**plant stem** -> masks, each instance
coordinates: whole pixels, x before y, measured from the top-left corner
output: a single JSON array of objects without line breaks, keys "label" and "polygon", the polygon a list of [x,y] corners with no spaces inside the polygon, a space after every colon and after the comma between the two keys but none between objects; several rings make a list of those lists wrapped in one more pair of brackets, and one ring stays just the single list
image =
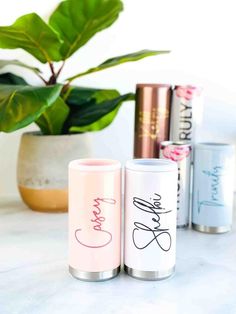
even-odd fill
[{"label": "plant stem", "polygon": [[61,73],[63,69],[65,64],[65,60],[64,60],[56,75],[56,78],[58,78]]},{"label": "plant stem", "polygon": [[66,83],[63,87],[61,92],[63,100],[66,101],[67,98],[69,94],[70,90],[69,89],[70,85],[69,81],[68,83]]},{"label": "plant stem", "polygon": [[49,62],[49,64],[51,71],[53,77],[56,77],[56,72],[55,74],[54,66],[52,62]]},{"label": "plant stem", "polygon": [[48,83],[40,74],[36,74],[45,84],[46,86]]},{"label": "plant stem", "polygon": [[57,77],[55,72],[53,63],[52,62],[48,62],[50,69],[52,74],[48,82],[47,81],[47,85],[52,85],[56,84]]}]

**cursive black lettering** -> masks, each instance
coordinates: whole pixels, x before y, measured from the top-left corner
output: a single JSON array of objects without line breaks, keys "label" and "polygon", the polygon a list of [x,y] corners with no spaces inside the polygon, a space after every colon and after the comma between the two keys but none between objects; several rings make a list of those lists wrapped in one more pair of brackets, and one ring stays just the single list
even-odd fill
[{"label": "cursive black lettering", "polygon": [[[148,214],[152,215],[151,221],[155,223],[155,225],[153,228],[141,222],[134,222],[134,227],[132,234],[132,238],[134,245],[137,249],[144,249],[148,247],[151,243],[155,242],[161,250],[166,252],[170,250],[172,242],[171,236],[169,232],[169,228],[163,228],[161,225],[161,216],[172,212],[172,210],[166,210],[162,207],[161,200],[161,195],[155,193],[155,197],[151,203],[147,201],[138,197],[133,197],[133,203],[135,207],[144,212]],[[147,243],[143,244],[138,244],[137,236],[141,234],[141,237],[143,232],[148,232],[151,236]]]}]

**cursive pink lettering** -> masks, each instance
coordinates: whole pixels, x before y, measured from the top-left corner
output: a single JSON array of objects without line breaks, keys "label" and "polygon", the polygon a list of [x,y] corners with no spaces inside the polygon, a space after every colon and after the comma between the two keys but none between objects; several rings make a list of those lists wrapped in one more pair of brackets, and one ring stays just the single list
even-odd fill
[{"label": "cursive pink lettering", "polygon": [[115,200],[111,198],[95,198],[94,201],[93,208],[94,208],[92,212],[93,216],[90,220],[93,224],[92,229],[97,232],[101,232],[102,237],[99,237],[99,241],[102,243],[92,244],[85,243],[81,240],[82,230],[81,228],[75,230],[75,237],[78,243],[88,248],[101,248],[107,246],[112,240],[112,234],[108,231],[103,229],[103,223],[104,223],[106,219],[102,214],[101,203],[105,203],[113,205],[116,204],[116,200]]}]

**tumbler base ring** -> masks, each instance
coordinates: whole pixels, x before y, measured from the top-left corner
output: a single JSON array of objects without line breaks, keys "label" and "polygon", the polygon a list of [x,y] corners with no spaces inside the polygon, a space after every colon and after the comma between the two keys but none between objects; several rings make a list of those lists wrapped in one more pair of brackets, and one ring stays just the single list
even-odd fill
[{"label": "tumbler base ring", "polygon": [[137,279],[144,280],[154,281],[155,280],[161,280],[166,279],[174,274],[175,268],[175,266],[174,266],[170,269],[163,271],[143,271],[134,269],[124,265],[124,269],[125,271],[128,275]]},{"label": "tumbler base ring", "polygon": [[192,223],[192,228],[197,231],[205,233],[215,234],[220,233],[225,233],[231,230],[231,226],[225,226],[213,227]]},{"label": "tumbler base ring", "polygon": [[69,271],[74,278],[84,281],[103,281],[111,279],[115,277],[119,274],[120,270],[120,266],[114,269],[106,271],[93,272],[83,271],[76,269],[70,266],[69,267]]},{"label": "tumbler base ring", "polygon": [[179,225],[177,225],[177,229],[187,229],[189,226],[188,222],[187,224]]}]

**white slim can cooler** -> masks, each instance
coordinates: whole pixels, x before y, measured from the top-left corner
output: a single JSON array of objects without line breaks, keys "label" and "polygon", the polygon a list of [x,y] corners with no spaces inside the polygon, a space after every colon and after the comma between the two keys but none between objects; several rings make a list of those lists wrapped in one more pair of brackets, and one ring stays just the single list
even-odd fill
[{"label": "white slim can cooler", "polygon": [[177,196],[177,228],[183,228],[188,227],[189,223],[190,203],[190,197],[191,175],[191,163],[192,147],[190,143],[179,142],[165,141],[160,143],[160,157],[164,159],[168,159],[176,162],[178,166],[178,173]]},{"label": "white slim can cooler", "polygon": [[198,87],[189,85],[185,86],[177,85],[174,89],[172,99],[171,111],[170,132],[170,140],[175,141],[190,142],[195,143],[197,138],[197,133],[198,127],[201,123],[203,114],[203,96],[202,89]]},{"label": "white slim can cooler", "polygon": [[235,160],[234,145],[215,143],[200,143],[195,146],[194,163],[193,197],[192,216],[192,226],[195,230],[208,233],[222,233],[231,230],[233,207],[234,183],[234,168]]},{"label": "white slim can cooler", "polygon": [[172,275],[175,269],[176,251],[176,224],[177,202],[177,163],[169,160],[159,159],[135,159],[126,162],[125,179],[125,230],[124,253],[124,267],[126,272],[131,276],[139,279],[150,280],[158,280],[166,278]]}]

